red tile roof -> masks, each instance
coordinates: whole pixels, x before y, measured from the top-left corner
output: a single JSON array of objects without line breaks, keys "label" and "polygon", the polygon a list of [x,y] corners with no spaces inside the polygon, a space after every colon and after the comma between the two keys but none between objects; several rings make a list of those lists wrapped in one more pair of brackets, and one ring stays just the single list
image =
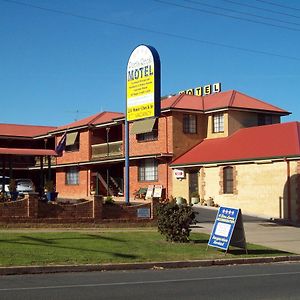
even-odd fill
[{"label": "red tile roof", "polygon": [[57,153],[54,151],[56,150],[44,149],[37,149],[19,148],[0,148],[0,154],[20,155],[35,156],[57,156]]},{"label": "red tile roof", "polygon": [[48,134],[48,132],[55,129],[57,127],[49,126],[43,126],[27,125],[7,124],[0,124],[0,136],[6,136],[21,137],[30,138],[42,135]]},{"label": "red tile roof", "polygon": [[200,110],[206,112],[219,109],[230,108],[265,111],[277,113],[284,115],[290,114],[290,113],[282,109],[257,99],[246,95],[237,91],[232,90],[230,91],[222,92],[200,97],[198,96],[185,95],[185,94],[173,96],[172,97],[163,99],[161,103],[161,108],[163,109],[174,108],[179,109]]},{"label": "red tile roof", "polygon": [[125,117],[123,113],[113,112],[101,112],[88,117],[69,124],[61,126],[56,128],[53,132],[60,131],[73,128],[83,127],[91,125],[96,125],[108,123],[114,121],[114,119]]},{"label": "red tile roof", "polygon": [[285,157],[300,156],[300,122],[290,122],[288,123],[276,124],[263,126],[240,129],[229,137],[225,138],[206,139],[176,159],[172,162],[172,166],[179,165],[201,164],[232,161],[255,160],[262,159],[269,159],[279,157]]}]

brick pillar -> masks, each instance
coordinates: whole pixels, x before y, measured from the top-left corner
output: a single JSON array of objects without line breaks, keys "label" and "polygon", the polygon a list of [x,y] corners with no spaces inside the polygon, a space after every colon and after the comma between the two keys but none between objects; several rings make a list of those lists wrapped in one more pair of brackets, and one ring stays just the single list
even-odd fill
[{"label": "brick pillar", "polygon": [[98,220],[101,219],[102,219],[103,203],[103,196],[96,195],[94,196],[93,205],[93,218]]},{"label": "brick pillar", "polygon": [[36,195],[29,195],[27,201],[28,212],[27,214],[28,218],[37,218],[38,216],[38,196]]},{"label": "brick pillar", "polygon": [[151,201],[151,207],[150,211],[151,215],[151,219],[156,219],[157,215],[156,214],[156,207],[158,206],[159,202],[159,200],[153,198]]}]

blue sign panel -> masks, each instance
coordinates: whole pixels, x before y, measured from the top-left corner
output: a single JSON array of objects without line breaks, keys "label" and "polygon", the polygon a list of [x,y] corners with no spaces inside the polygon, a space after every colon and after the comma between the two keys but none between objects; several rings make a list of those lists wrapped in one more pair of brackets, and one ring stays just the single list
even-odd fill
[{"label": "blue sign panel", "polygon": [[137,211],[137,217],[140,218],[150,218],[150,208],[138,208]]},{"label": "blue sign panel", "polygon": [[217,214],[216,218],[210,238],[208,244],[210,246],[218,248],[225,250],[227,250],[230,244],[231,239],[235,226],[237,220],[239,215],[239,209],[226,207],[220,207]]}]

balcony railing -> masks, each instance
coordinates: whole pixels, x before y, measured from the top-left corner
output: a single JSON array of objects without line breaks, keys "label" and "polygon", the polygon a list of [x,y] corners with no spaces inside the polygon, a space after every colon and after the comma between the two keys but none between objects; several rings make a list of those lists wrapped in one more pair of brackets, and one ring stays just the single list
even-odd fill
[{"label": "balcony railing", "polygon": [[[35,157],[35,164],[36,168],[38,166],[40,166],[40,157]],[[46,167],[48,166],[48,159],[47,157],[43,157],[43,166]],[[50,159],[51,163],[51,165],[56,165],[56,159],[55,157],[51,157]]]},{"label": "balcony railing", "polygon": [[92,148],[92,159],[103,158],[105,158],[117,156],[121,156],[123,153],[123,142],[121,141],[116,141],[118,142],[113,142],[100,144],[96,144],[91,146]]}]

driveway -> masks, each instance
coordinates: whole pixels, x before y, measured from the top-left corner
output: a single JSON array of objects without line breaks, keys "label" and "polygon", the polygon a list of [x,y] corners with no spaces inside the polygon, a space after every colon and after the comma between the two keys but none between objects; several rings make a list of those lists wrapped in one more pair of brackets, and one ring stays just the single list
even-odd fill
[{"label": "driveway", "polygon": [[[298,254],[300,254],[300,227],[289,226],[277,223],[270,220],[246,215],[243,214],[243,220],[246,238],[247,242],[262,245],[267,247]],[[214,208],[206,207],[196,205],[192,208],[198,213],[196,219],[197,223],[192,230],[196,232],[211,233],[214,222],[218,209]]]}]

